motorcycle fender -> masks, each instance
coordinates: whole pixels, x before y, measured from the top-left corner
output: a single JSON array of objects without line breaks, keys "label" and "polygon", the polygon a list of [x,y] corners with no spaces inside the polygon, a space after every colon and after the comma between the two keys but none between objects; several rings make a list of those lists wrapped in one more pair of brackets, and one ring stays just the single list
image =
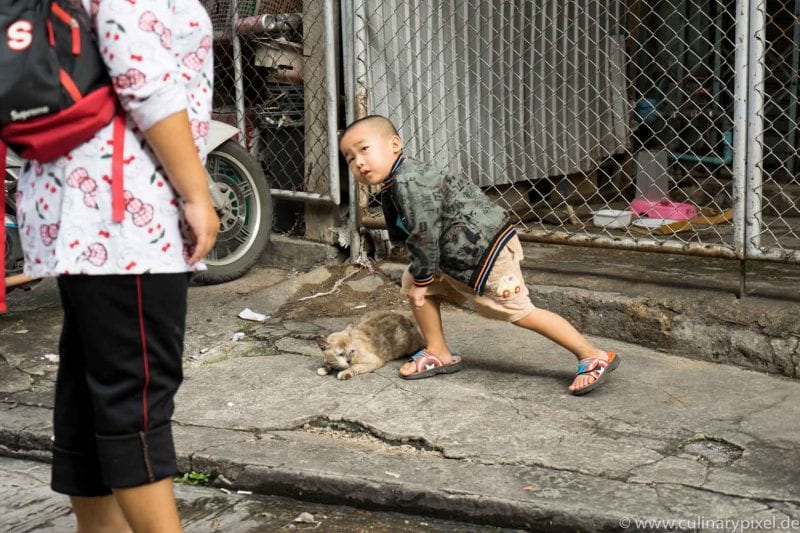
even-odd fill
[{"label": "motorcycle fender", "polygon": [[209,125],[209,130],[207,140],[207,151],[210,152],[229,139],[238,135],[240,131],[235,127],[223,122],[212,120]]},{"label": "motorcycle fender", "polygon": [[8,148],[6,160],[6,164],[7,168],[21,167],[23,163],[23,160],[11,150]]}]

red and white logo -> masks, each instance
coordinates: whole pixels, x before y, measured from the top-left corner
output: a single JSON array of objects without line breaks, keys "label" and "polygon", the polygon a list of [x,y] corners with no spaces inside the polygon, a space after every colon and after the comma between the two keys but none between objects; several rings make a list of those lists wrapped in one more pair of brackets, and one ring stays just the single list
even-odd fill
[{"label": "red and white logo", "polygon": [[7,32],[7,44],[9,49],[16,51],[21,51],[26,49],[31,46],[33,29],[32,23],[26,20],[18,20],[9,26]]}]

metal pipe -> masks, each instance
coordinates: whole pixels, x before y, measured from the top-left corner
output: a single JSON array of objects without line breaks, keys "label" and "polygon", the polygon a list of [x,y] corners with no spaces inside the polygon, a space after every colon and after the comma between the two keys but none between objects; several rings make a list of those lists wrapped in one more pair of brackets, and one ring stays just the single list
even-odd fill
[{"label": "metal pipe", "polygon": [[716,156],[699,156],[689,152],[682,153],[674,152],[668,152],[669,157],[671,157],[677,160],[704,163],[714,165],[729,165],[733,160],[733,151],[732,144],[733,138],[733,133],[729,131],[724,133],[723,141],[724,139],[723,155],[722,157]]},{"label": "metal pipe", "polygon": [[[366,10],[363,0],[361,4],[356,6],[355,2],[360,0],[344,0],[349,4],[350,8],[348,15],[352,26],[349,33],[352,37],[351,61],[352,71],[351,84],[351,96],[348,100],[349,108],[349,121],[364,117],[368,112],[367,93],[366,43],[360,40],[367,36],[366,25]],[[349,181],[351,194],[350,198],[351,220],[353,231],[351,235],[351,260],[358,263],[362,258],[361,236],[360,232],[361,222],[361,187],[350,172],[350,177]]]},{"label": "metal pipe", "polygon": [[[345,116],[347,125],[355,119],[355,67],[354,42],[355,38],[354,27],[354,11],[353,0],[342,0],[341,5],[342,37],[342,48],[345,102]],[[358,205],[358,184],[348,169],[349,204],[348,208],[349,218],[350,258],[351,263],[357,263],[362,255],[358,216],[359,212]]]},{"label": "metal pipe", "polygon": [[733,137],[733,166],[732,170],[733,200],[734,249],[738,258],[743,259],[746,255],[745,231],[746,211],[746,188],[748,128],[748,97],[749,75],[748,63],[749,55],[749,0],[736,0],[735,40],[735,69]]},{"label": "metal pipe", "polygon": [[766,41],[766,0],[751,0],[750,10],[749,53],[749,76],[751,83],[748,89],[747,183],[746,190],[746,232],[745,239],[747,255],[757,251],[761,246],[762,216],[763,155],[764,129],[763,125],[765,98],[765,74],[764,70]]},{"label": "metal pipe", "polygon": [[717,98],[720,98],[721,88],[722,45],[722,24],[727,11],[726,6],[720,5],[720,0],[710,0],[709,5],[710,17],[713,28],[713,68],[712,91],[712,101],[716,101]]},{"label": "metal pipe", "polygon": [[355,99],[355,90],[354,41],[353,0],[341,0],[342,49],[343,69],[344,78],[343,82],[345,98],[345,104],[344,108],[347,125],[355,119],[355,111],[354,107]]},{"label": "metal pipe", "polygon": [[239,144],[246,150],[248,149],[246,135],[245,106],[245,101],[243,83],[243,77],[242,56],[240,38],[238,33],[239,17],[238,12],[239,0],[234,0],[232,3],[233,12],[231,34],[234,66],[235,104],[236,120],[239,131]]},{"label": "metal pipe", "polygon": [[336,36],[334,5],[334,0],[326,0],[324,5],[323,12],[325,51],[326,90],[326,100],[329,165],[330,199],[336,206],[341,203],[338,146],[338,78]]},{"label": "metal pipe", "polygon": [[367,229],[388,229],[384,218],[381,216],[379,217],[362,217],[360,221],[360,226]]},{"label": "metal pipe", "polygon": [[768,249],[756,249],[751,252],[748,252],[748,259],[765,260],[786,263],[800,263],[800,250],[793,250],[781,248],[770,248]]},{"label": "metal pipe", "polygon": [[746,284],[747,262],[746,258],[739,261],[740,265],[739,280],[739,285],[737,293],[737,298],[742,299],[746,294]]},{"label": "metal pipe", "polygon": [[329,194],[316,193],[310,192],[271,188],[270,191],[272,197],[282,198],[289,200],[304,201],[320,203],[326,203],[330,204],[334,201]]},{"label": "metal pipe", "polygon": [[718,245],[704,245],[696,243],[683,243],[671,240],[661,241],[642,239],[634,239],[629,237],[615,238],[595,235],[556,233],[546,230],[534,230],[516,233],[520,240],[533,242],[576,245],[594,248],[604,248],[648,252],[667,253],[707,257],[735,258],[735,253],[731,248]]},{"label": "metal pipe", "polygon": [[[518,231],[517,236],[523,241],[567,245],[574,245],[595,248],[617,249],[635,251],[676,254],[693,256],[738,259],[736,252],[729,247],[718,245],[691,243],[683,243],[675,241],[662,241],[627,238],[613,238],[604,236],[581,234],[569,234],[544,230]],[[777,248],[766,250],[757,250],[749,259],[800,264],[800,250],[786,250]],[[366,217],[361,220],[361,227],[368,229],[387,229],[383,217]]]},{"label": "metal pipe", "polygon": [[[792,72],[795,74],[791,76],[790,88],[789,125],[789,147],[796,152],[797,148],[796,143],[797,139],[798,117],[798,83],[798,71],[800,71],[800,0],[795,0],[794,7],[793,37],[792,46]],[[795,153],[789,157],[789,174],[794,176],[797,162],[797,154]]]}]

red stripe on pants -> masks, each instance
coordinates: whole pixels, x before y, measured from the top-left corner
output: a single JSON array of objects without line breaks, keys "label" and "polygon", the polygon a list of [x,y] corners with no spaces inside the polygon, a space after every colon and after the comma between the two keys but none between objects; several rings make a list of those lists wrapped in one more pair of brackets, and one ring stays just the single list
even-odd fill
[{"label": "red stripe on pants", "polygon": [[141,286],[141,277],[136,275],[137,297],[140,332],[142,351],[144,375],[144,383],[142,395],[143,415],[143,423],[145,432],[148,428],[148,412],[147,393],[149,386],[149,366],[143,312],[143,306]]}]

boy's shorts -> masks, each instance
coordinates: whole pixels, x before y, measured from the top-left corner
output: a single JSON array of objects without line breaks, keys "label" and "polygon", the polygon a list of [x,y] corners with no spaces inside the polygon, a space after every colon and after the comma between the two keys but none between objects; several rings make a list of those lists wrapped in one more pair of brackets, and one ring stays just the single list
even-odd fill
[{"label": "boy's shorts", "polygon": [[58,282],[64,313],[64,321],[59,345],[60,359],[57,377],[54,416],[54,445],[51,486],[55,491],[69,495],[91,497],[111,494],[111,489],[144,485],[174,475],[177,469],[171,426],[174,396],[182,380],[182,357],[185,322],[188,274],[116,275],[71,275],[58,277]]},{"label": "boy's shorts", "polygon": [[[489,318],[514,322],[520,320],[536,309],[532,303],[520,269],[520,263],[523,257],[522,247],[518,237],[514,236],[501,251],[493,266],[484,289],[483,295],[479,296],[471,287],[442,272],[435,273],[433,283],[426,286],[427,294],[440,297],[445,301],[459,305],[470,303],[480,315]],[[403,275],[401,292],[406,296],[413,285],[413,278],[407,268]]]}]

